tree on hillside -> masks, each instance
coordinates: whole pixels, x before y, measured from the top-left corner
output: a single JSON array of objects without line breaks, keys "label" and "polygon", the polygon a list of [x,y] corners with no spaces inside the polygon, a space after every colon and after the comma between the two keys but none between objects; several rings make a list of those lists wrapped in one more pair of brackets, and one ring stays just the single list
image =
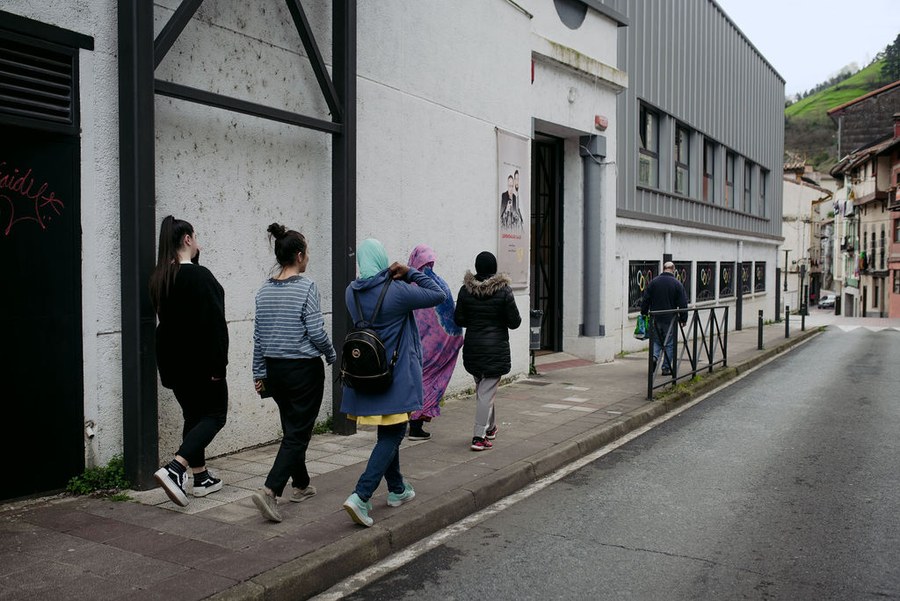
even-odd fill
[{"label": "tree on hillside", "polygon": [[893,43],[886,48],[884,54],[884,63],[881,70],[881,74],[889,83],[900,79],[900,34],[898,34]]}]

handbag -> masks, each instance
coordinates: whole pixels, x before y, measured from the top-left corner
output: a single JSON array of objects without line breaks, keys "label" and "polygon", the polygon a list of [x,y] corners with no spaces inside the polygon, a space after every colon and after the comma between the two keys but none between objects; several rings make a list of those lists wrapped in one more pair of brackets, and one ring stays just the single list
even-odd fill
[{"label": "handbag", "polygon": [[641,314],[637,315],[636,325],[634,331],[634,337],[639,340],[645,340],[649,337],[648,328],[649,317]]}]

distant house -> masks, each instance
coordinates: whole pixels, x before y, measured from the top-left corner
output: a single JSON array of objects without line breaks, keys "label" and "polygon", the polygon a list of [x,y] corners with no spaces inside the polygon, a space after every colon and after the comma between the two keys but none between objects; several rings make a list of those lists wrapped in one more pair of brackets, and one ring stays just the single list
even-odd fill
[{"label": "distant house", "polygon": [[844,157],[830,172],[838,178],[843,178],[843,189],[836,195],[835,204],[836,257],[840,257],[839,261],[843,278],[839,279],[841,290],[844,315],[867,315],[888,316],[896,303],[895,315],[900,312],[900,262],[893,259],[893,247],[900,238],[900,208],[897,201],[897,184],[900,171],[900,112],[893,116],[893,130],[887,138],[859,149]]},{"label": "distant house", "polygon": [[788,156],[784,164],[783,187],[782,234],[784,241],[780,248],[785,261],[783,274],[785,289],[782,299],[783,304],[793,308],[799,308],[805,291],[807,300],[819,298],[822,288],[831,290],[824,280],[825,274],[830,274],[830,268],[823,269],[823,258],[829,258],[831,254],[823,253],[819,242],[826,231],[827,212],[822,216],[821,206],[832,197],[832,191],[820,185],[821,174],[816,174],[802,157]]},{"label": "distant house", "polygon": [[847,154],[883,138],[891,130],[893,114],[900,111],[900,80],[892,83],[834,108],[826,112],[838,127],[838,158],[842,158]]}]

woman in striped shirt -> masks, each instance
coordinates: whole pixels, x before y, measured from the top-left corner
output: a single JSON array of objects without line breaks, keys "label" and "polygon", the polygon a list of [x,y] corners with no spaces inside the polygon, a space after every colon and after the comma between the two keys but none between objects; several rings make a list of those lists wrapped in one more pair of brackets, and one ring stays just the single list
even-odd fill
[{"label": "woman in striped shirt", "polygon": [[307,242],[304,235],[274,222],[268,229],[280,270],[278,275],[268,280],[257,293],[254,330],[253,375],[257,392],[262,396],[272,396],[279,409],[283,433],[279,450],[263,487],[253,495],[253,501],[264,517],[275,522],[283,520],[276,504],[290,478],[292,482],[291,502],[301,502],[316,494],[306,467],[305,455],[322,401],[324,390],[324,368],[322,356],[329,365],[335,361],[336,353],[324,328],[324,320],[320,308],[320,296],[315,283],[304,275],[309,259]]}]

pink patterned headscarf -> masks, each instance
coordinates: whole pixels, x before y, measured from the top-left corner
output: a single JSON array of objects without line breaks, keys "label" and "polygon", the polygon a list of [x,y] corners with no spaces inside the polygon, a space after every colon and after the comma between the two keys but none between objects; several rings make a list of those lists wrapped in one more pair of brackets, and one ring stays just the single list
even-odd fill
[{"label": "pink patterned headscarf", "polygon": [[463,343],[463,331],[454,321],[454,305],[453,296],[446,282],[432,271],[437,257],[432,248],[420,243],[411,253],[408,265],[421,271],[437,283],[445,293],[447,299],[436,307],[416,310],[414,313],[420,335],[423,357],[423,379],[424,397],[422,411],[411,414],[411,419],[429,419],[440,415],[440,402],[448,385],[457,361],[458,353]]}]

